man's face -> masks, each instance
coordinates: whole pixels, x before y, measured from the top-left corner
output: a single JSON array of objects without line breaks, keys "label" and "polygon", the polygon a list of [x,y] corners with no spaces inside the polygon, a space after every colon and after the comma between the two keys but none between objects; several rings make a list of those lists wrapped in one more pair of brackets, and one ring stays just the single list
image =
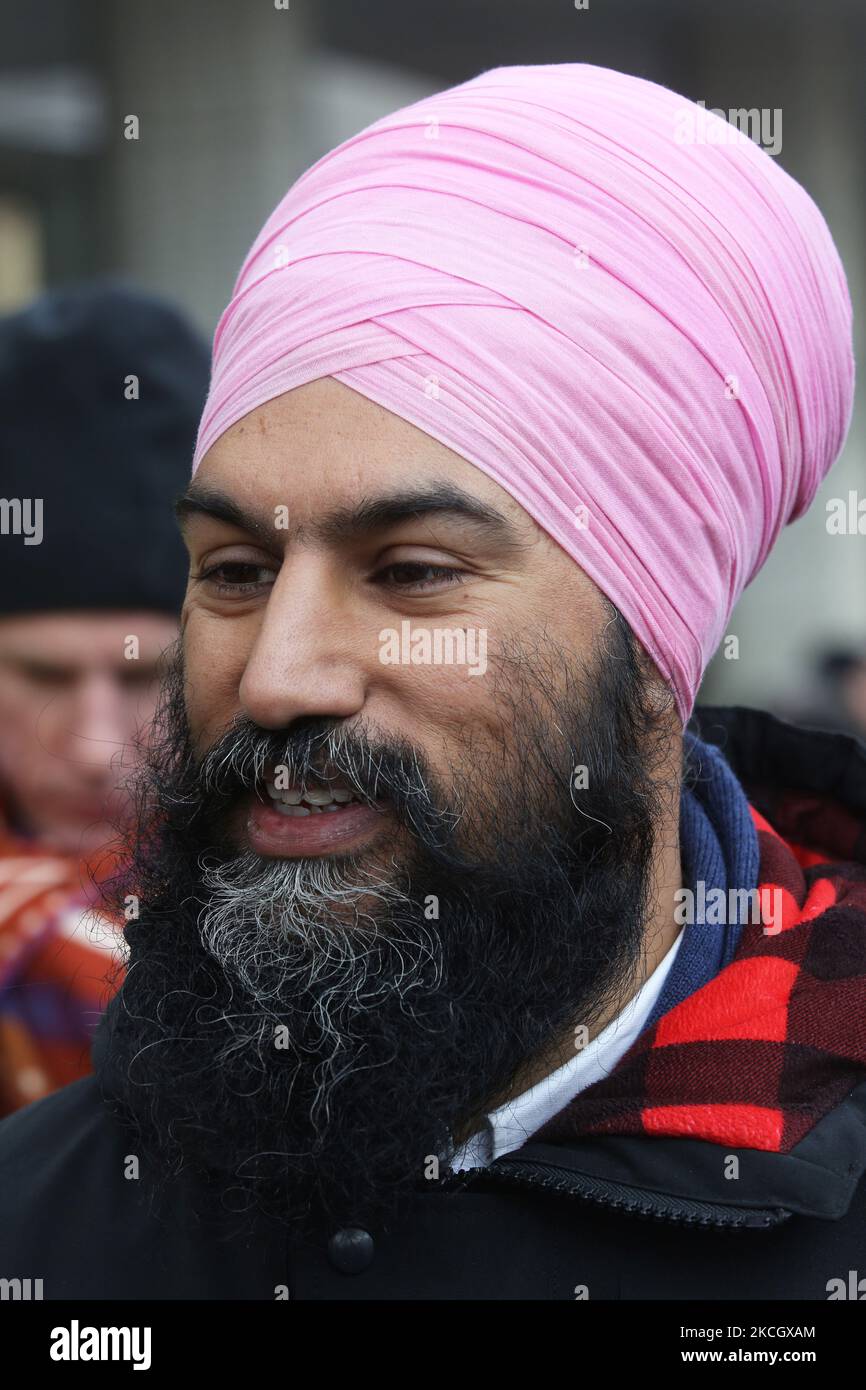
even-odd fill
[{"label": "man's face", "polygon": [[[178,659],[171,665],[142,783],[144,819],[116,900],[135,892],[142,915],[127,928],[131,966],[107,1027],[103,1081],[132,1114],[139,1138],[166,1172],[203,1164],[212,1190],[299,1223],[311,1212],[354,1224],[395,1207],[421,1178],[430,1155],[441,1155],[565,1033],[596,1021],[639,966],[656,834],[663,814],[653,714],[638,657],[622,621],[590,581],[497,484],[436,441],[334,381],[319,381],[257,409],[210,449],[180,509],[191,565]],[[298,796],[333,791],[335,810],[306,809]],[[459,645],[434,644],[435,631],[465,634],[464,662]],[[384,645],[408,624],[409,648]]]},{"label": "man's face", "polygon": [[[500,745],[510,711],[495,704],[494,689],[508,682],[506,648],[516,643],[527,652],[544,638],[552,638],[575,668],[589,664],[608,613],[596,587],[498,484],[424,433],[331,379],[311,383],[254,411],[216,443],[195,476],[192,492],[208,506],[226,499],[256,530],[190,509],[183,519],[192,572],[182,620],[189,720],[196,751],[205,752],[239,713],[268,730],[288,729],[301,719],[326,719],[378,731],[422,750],[433,773],[446,780],[449,764],[469,758],[479,779],[494,773],[485,761]],[[393,822],[364,808],[282,815],[248,797],[235,819],[236,841],[264,854],[290,857],[356,850],[370,860],[395,851]],[[404,622],[415,630],[464,630],[475,664],[432,660],[389,662],[386,633],[400,634]],[[462,496],[451,504],[437,496],[448,489]]]},{"label": "man's face", "polygon": [[152,717],[158,693],[161,652],[176,638],[177,622],[170,617],[148,612],[96,613],[57,613],[0,618],[0,802],[14,826],[52,849],[85,856],[105,845],[128,813],[128,799],[122,785],[131,771],[134,744],[142,727]]}]

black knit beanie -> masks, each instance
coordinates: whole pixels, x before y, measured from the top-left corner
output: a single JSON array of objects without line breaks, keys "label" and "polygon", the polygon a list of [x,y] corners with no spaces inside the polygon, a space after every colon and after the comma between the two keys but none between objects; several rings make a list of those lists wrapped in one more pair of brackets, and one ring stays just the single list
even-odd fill
[{"label": "black knit beanie", "polygon": [[196,432],[208,385],[209,354],[204,342],[172,305],[119,281],[102,280],[50,292],[23,310],[0,320],[0,615],[75,609],[137,609],[177,612],[185,590],[188,560],[175,525],[172,503],[189,481]]}]

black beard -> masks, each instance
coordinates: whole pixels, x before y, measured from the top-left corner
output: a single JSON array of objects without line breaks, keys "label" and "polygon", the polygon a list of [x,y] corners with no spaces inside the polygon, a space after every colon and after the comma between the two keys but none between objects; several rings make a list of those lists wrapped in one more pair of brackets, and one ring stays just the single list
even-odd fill
[{"label": "black beard", "polygon": [[[182,1172],[199,1176],[196,1188],[224,1212],[265,1212],[302,1235],[324,1225],[374,1226],[397,1218],[414,1189],[447,1157],[472,1120],[506,1098],[525,1067],[578,1025],[593,1025],[632,984],[641,959],[652,855],[661,804],[652,755],[658,716],[647,709],[638,648],[618,613],[591,670],[568,675],[561,652],[519,651],[494,667],[494,695],[504,731],[498,746],[466,744],[445,785],[438,783],[419,749],[326,720],[303,719],[277,734],[239,718],[200,761],[192,754],[179,653],[169,673],[138,789],[139,819],[123,874],[106,890],[109,907],[122,912],[129,893],[138,896],[140,916],[124,930],[131,955],[123,987],[104,1018],[95,1054],[101,1081],[159,1189]],[[226,815],[260,778],[264,764],[287,764],[294,776],[339,771],[369,797],[383,798],[409,852],[375,869],[375,855],[281,861],[239,851],[225,838]],[[572,790],[573,766],[586,766],[585,785]]]}]

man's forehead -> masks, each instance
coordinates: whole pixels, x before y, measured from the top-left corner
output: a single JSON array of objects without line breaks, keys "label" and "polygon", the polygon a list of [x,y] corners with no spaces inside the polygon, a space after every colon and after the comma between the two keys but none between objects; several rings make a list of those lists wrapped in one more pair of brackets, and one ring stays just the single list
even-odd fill
[{"label": "man's forehead", "polygon": [[481,469],[413,425],[330,379],[327,384],[338,389],[337,396],[312,390],[326,384],[317,380],[257,407],[222,436],[204,458],[177,509],[181,521],[204,509],[231,522],[226,503],[260,526],[251,529],[273,530],[275,511],[285,508],[280,524],[298,538],[329,540],[398,523],[415,510],[419,516],[447,513],[483,525],[491,536],[498,527],[501,539],[529,537],[537,526],[516,500]]},{"label": "man's forehead", "polygon": [[321,378],[292,389],[260,404],[230,427],[206,452],[195,476],[264,464],[269,475],[281,465],[296,472],[314,462],[317,477],[343,479],[362,468],[367,482],[381,470],[386,477],[394,469],[453,468],[459,472],[473,468],[464,458],[411,422],[331,378]]}]

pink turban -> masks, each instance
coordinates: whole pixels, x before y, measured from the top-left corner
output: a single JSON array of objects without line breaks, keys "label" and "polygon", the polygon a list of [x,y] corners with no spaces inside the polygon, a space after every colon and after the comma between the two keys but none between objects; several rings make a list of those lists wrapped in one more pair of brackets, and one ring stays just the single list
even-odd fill
[{"label": "pink turban", "polygon": [[853,405],[851,309],[844,273],[827,225],[809,196],[764,150],[713,114],[648,81],[592,65],[500,67],[381,119],[319,160],[294,184],[269,217],[246,258],[214,339],[213,373],[192,467],[230,426],[265,401],[322,376],[332,376],[450,447],[506,489],[615,604],[674,690],[683,724],[738,597],[763,564],[782,527],[803,514],[843,445]]}]

